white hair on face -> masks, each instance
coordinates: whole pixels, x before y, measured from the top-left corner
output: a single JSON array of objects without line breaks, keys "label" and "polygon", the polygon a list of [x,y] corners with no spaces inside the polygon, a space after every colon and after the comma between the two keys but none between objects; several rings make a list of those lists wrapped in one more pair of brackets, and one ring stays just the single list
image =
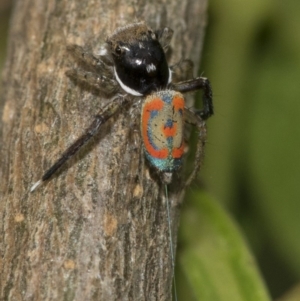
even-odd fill
[{"label": "white hair on face", "polygon": [[137,96],[142,96],[142,94],[132,89],[124,84],[118,76],[118,75],[115,68],[114,67],[114,72],[116,79],[122,88],[123,90],[132,95]]},{"label": "white hair on face", "polygon": [[146,66],[147,73],[148,72],[149,74],[151,71],[155,71],[156,70],[156,66],[152,63]]}]

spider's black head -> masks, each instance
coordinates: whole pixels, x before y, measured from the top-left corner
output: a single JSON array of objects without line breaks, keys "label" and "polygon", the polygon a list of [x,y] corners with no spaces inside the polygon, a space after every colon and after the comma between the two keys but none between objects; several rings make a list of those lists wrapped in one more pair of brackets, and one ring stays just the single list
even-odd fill
[{"label": "spider's black head", "polygon": [[117,30],[107,41],[114,61],[116,79],[124,90],[129,93],[135,95],[145,95],[158,90],[165,88],[171,79],[171,73],[169,69],[163,49],[158,40],[154,32],[143,23],[135,23]]}]

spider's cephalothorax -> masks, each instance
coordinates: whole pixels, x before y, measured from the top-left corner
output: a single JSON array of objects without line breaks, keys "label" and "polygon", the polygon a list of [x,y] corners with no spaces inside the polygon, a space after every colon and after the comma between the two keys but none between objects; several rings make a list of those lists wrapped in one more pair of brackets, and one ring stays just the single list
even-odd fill
[{"label": "spider's cephalothorax", "polygon": [[148,94],[154,91],[160,90],[166,87],[171,80],[171,73],[168,66],[164,51],[154,32],[143,23],[137,23],[118,30],[107,41],[111,53],[113,58],[115,77],[123,89],[127,92],[133,95],[140,96]]},{"label": "spider's cephalothorax", "polygon": [[[78,69],[68,70],[67,74],[70,78],[75,78],[92,86],[107,95],[112,95],[113,100],[109,103],[98,113],[90,126],[61,156],[44,174],[41,179],[32,186],[31,191],[48,179],[71,157],[97,133],[102,124],[119,111],[122,106],[135,100],[139,100],[144,97],[141,116],[141,133],[145,155],[151,165],[160,173],[162,182],[168,185],[171,181],[173,173],[181,167],[184,150],[183,132],[185,122],[195,125],[199,133],[194,168],[185,185],[190,184],[200,167],[205,137],[205,127],[204,120],[213,114],[212,93],[209,81],[205,78],[199,77],[175,83],[172,82],[172,73],[178,66],[186,64],[191,65],[189,61],[185,60],[173,67],[168,66],[165,54],[172,36],[172,30],[168,28],[154,31],[142,22],[131,24],[116,30],[107,40],[106,46],[102,50],[98,58],[78,45],[71,45],[66,48],[75,58],[94,71],[89,72]],[[203,110],[193,111],[185,107],[184,97],[181,93],[203,89]]]}]

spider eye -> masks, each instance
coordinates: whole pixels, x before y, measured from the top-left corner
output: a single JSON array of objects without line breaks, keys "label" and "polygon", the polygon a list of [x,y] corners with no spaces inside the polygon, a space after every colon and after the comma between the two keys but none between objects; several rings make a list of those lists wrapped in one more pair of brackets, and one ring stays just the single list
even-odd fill
[{"label": "spider eye", "polygon": [[115,51],[116,55],[121,55],[122,54],[122,50],[120,46],[116,46]]}]

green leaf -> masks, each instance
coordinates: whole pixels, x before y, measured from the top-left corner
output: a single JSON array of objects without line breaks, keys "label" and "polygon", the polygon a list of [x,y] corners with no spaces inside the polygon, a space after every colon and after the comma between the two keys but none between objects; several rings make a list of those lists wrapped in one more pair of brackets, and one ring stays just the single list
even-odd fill
[{"label": "green leaf", "polygon": [[188,199],[194,199],[194,202],[187,204],[187,208],[183,211],[180,228],[179,259],[179,270],[176,282],[179,294],[179,300],[224,301],[265,301],[270,300],[262,279],[259,273],[254,259],[250,253],[246,244],[235,224],[223,209],[210,197],[203,193],[197,192],[193,192]]}]

